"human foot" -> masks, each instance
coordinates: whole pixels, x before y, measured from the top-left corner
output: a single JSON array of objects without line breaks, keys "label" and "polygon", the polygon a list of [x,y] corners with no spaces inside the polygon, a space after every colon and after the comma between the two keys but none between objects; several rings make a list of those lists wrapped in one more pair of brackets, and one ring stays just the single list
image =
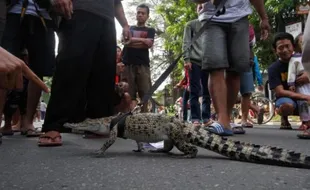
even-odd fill
[{"label": "human foot", "polygon": [[21,135],[25,135],[27,137],[38,137],[43,134],[40,131],[36,130],[34,126],[32,121],[28,121],[25,117],[22,121],[21,128],[20,127]]},{"label": "human foot", "polygon": [[62,138],[59,132],[55,131],[50,131],[44,134],[39,137],[38,146],[42,147],[57,146],[61,146],[62,144]]}]

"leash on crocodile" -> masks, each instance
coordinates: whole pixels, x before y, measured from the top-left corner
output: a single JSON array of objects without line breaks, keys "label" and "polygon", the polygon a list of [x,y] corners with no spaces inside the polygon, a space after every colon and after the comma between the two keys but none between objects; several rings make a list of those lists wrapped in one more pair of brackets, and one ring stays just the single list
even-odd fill
[{"label": "leash on crocodile", "polygon": [[174,69],[175,67],[186,51],[188,51],[198,38],[201,36],[208,26],[208,25],[212,20],[214,16],[218,16],[217,17],[223,14],[225,14],[226,11],[225,6],[224,6],[227,1],[228,0],[218,0],[217,4],[215,5],[216,7],[214,14],[208,19],[202,27],[196,34],[191,41],[191,43],[186,47],[184,51],[178,55],[178,56],[168,67],[155,82],[151,87],[149,91],[146,93],[142,99],[142,100],[138,105],[141,107],[150,99],[153,94],[157,89],[165,80],[170,74]]}]

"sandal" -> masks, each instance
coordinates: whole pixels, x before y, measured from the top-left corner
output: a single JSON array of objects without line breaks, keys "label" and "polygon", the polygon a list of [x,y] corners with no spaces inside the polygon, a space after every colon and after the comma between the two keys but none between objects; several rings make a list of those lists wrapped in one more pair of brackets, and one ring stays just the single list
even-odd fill
[{"label": "sandal", "polygon": [[44,134],[39,137],[38,146],[40,147],[44,147],[61,146],[62,144],[62,138],[59,132],[55,131],[50,131]]},{"label": "sandal", "polygon": [[302,133],[297,135],[298,138],[303,139],[310,139],[310,129],[306,130],[305,129]]},{"label": "sandal", "polygon": [[253,128],[253,124],[248,122],[244,122],[246,123],[242,123],[241,126],[241,127],[246,128]]},{"label": "sandal", "polygon": [[199,121],[195,121],[191,123],[193,124],[192,125],[195,127],[201,126],[201,123]]},{"label": "sandal", "polygon": [[209,121],[203,123],[203,126],[206,127],[210,126],[214,121],[211,119],[207,120]]},{"label": "sandal", "polygon": [[2,136],[10,136],[14,135],[14,131],[11,129],[7,130],[6,128],[5,130],[3,126],[0,130],[0,133],[2,133]]},{"label": "sandal", "polygon": [[298,130],[303,131],[308,130],[310,127],[305,124],[301,124],[299,128],[298,129]]},{"label": "sandal", "polygon": [[243,129],[245,128],[241,125],[242,126],[238,125],[237,125],[233,123],[231,123],[231,127],[234,134],[244,134],[247,132]]},{"label": "sandal", "polygon": [[291,124],[284,125],[286,124],[281,123],[281,125],[280,129],[283,130],[292,130]]},{"label": "sandal", "polygon": [[213,122],[212,124],[207,127],[203,128],[206,130],[210,132],[211,133],[218,134],[216,135],[223,136],[233,136],[233,131],[229,129],[223,128],[225,127],[221,125],[221,124],[217,122]]},{"label": "sandal", "polygon": [[20,134],[25,136],[28,137],[38,137],[43,134],[39,131],[35,129],[28,129],[25,131],[21,131]]}]

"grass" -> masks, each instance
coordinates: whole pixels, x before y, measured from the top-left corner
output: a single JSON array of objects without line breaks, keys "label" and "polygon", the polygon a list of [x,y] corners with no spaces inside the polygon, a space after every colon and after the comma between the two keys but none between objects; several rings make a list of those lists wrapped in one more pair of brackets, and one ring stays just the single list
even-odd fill
[{"label": "grass", "polygon": [[[299,116],[289,116],[289,120],[293,122],[300,122],[300,120]],[[280,122],[281,120],[281,116],[277,114],[277,115],[274,116],[271,121],[274,122]]]}]

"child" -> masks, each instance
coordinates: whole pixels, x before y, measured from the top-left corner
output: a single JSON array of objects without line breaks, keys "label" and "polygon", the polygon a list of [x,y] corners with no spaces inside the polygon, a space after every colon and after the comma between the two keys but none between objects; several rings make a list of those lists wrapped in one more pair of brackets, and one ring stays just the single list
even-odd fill
[{"label": "child", "polygon": [[[295,53],[291,58],[289,63],[288,70],[288,77],[287,81],[289,88],[289,90],[299,93],[309,95],[310,93],[310,83],[305,84],[300,86],[295,86],[295,81],[298,75],[299,75],[305,70],[301,61],[301,54],[297,53]],[[309,101],[308,103],[304,101],[297,101],[299,112],[300,118],[303,123],[307,121],[308,121],[306,125],[309,126],[310,117],[309,110]]]}]

